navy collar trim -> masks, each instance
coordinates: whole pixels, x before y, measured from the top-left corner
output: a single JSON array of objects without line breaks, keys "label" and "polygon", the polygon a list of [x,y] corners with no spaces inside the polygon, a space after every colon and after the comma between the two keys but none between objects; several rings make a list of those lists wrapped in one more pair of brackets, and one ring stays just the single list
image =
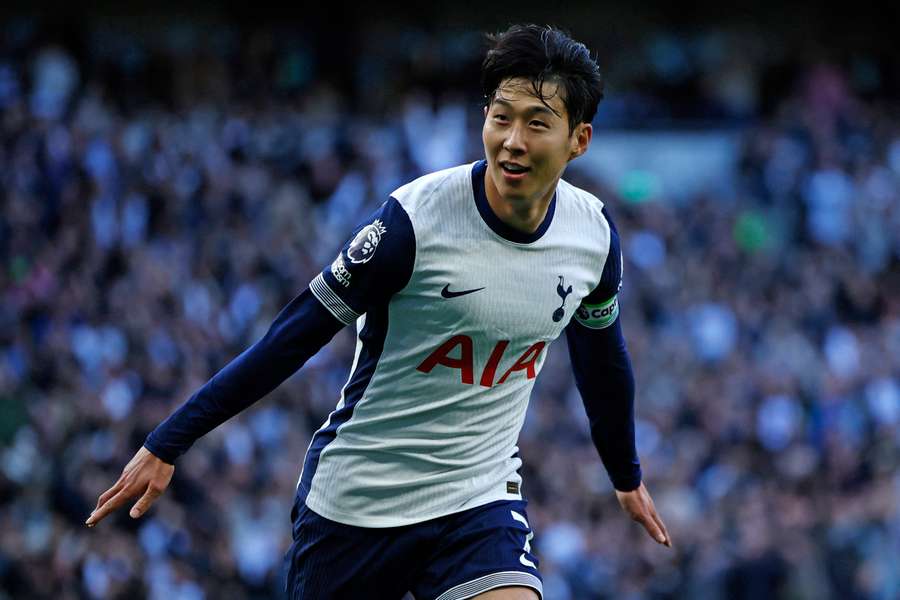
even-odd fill
[{"label": "navy collar trim", "polygon": [[555,192],[548,207],[546,215],[537,230],[532,233],[527,233],[513,228],[502,221],[494,212],[490,206],[485,191],[484,179],[487,168],[487,164],[484,159],[475,164],[472,170],[472,183],[475,203],[479,213],[485,223],[498,235],[509,241],[524,244],[533,243],[542,237],[549,227],[553,219],[558,194]]}]

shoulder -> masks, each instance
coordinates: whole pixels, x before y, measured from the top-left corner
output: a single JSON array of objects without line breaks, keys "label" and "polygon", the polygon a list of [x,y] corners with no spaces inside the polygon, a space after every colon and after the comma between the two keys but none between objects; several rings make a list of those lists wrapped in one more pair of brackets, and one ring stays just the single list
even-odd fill
[{"label": "shoulder", "polygon": [[412,273],[415,257],[415,235],[406,212],[395,198],[390,198],[358,225],[354,230],[331,265],[325,268],[310,284],[310,290],[329,311],[342,323],[348,324],[377,304],[384,302],[407,284]]},{"label": "shoulder", "polygon": [[471,189],[471,171],[474,164],[465,164],[424,175],[396,189],[391,196],[397,200],[410,215],[414,214],[418,209],[438,199],[450,197],[464,197]]},{"label": "shoulder", "polygon": [[557,188],[558,198],[557,209],[562,215],[566,222],[566,229],[577,233],[584,238],[583,242],[600,253],[603,257],[620,253],[619,234],[608,207],[603,201],[593,194],[561,179]]},{"label": "shoulder", "polygon": [[557,187],[561,200],[564,200],[564,204],[568,209],[578,213],[579,217],[589,219],[596,222],[604,228],[608,226],[607,222],[608,218],[604,211],[605,205],[597,196],[585,190],[575,186],[561,178]]},{"label": "shoulder", "polygon": [[388,254],[398,252],[407,252],[410,248],[414,248],[414,234],[408,214],[396,198],[390,197],[373,213],[368,217],[354,230],[353,235],[344,248],[343,253],[351,264],[365,264],[374,258],[376,251],[380,246],[386,249],[379,254]]},{"label": "shoulder", "polygon": [[595,195],[560,178],[557,188],[558,199],[557,208],[567,223],[567,227],[587,238],[589,244],[604,254],[618,248],[618,237],[616,227],[605,203]]},{"label": "shoulder", "polygon": [[602,270],[599,281],[576,312],[575,319],[591,329],[602,329],[612,324],[618,316],[618,293],[622,285],[623,271],[623,255],[619,232],[608,207],[596,196],[561,180],[559,190],[565,195],[566,205],[571,212],[570,217],[581,220],[595,233],[594,241],[602,252],[603,257]]}]

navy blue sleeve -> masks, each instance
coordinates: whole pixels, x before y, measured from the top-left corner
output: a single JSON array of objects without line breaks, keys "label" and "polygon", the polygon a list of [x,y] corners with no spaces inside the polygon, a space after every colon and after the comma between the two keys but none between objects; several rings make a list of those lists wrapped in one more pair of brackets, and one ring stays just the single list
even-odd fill
[{"label": "navy blue sleeve", "polygon": [[619,318],[618,292],[621,286],[622,270],[622,257],[618,234],[609,216],[604,209],[611,231],[610,249],[601,279],[595,289],[584,300],[566,329],[566,336],[577,387],[581,395],[590,424],[591,437],[615,488],[621,491],[630,491],[640,486],[642,475],[635,443],[634,418],[635,381]]},{"label": "navy blue sleeve", "polygon": [[316,277],[310,284],[310,289],[328,311],[341,322],[349,324],[372,307],[385,303],[397,292],[407,285],[412,274],[415,257],[415,236],[409,216],[397,200],[391,197],[355,230],[332,264]]},{"label": "navy blue sleeve", "polygon": [[269,393],[295,372],[345,325],[377,302],[384,301],[408,282],[413,267],[415,244],[410,220],[398,202],[391,198],[357,228],[333,264],[316,277],[307,289],[294,299],[281,311],[264,337],[224,367],[146,438],[144,446],[162,461],[172,463],[199,438]]},{"label": "navy blue sleeve", "polygon": [[622,286],[623,264],[623,259],[619,235],[616,227],[605,206],[601,211],[606,218],[610,228],[610,242],[608,254],[600,280],[597,286],[583,301],[587,304],[597,304],[605,302],[616,296]]},{"label": "navy blue sleeve", "polygon": [[269,393],[295,372],[343,327],[319,302],[308,288],[290,302],[279,314],[264,337],[233,360],[206,383],[146,438],[144,446],[161,460],[171,463],[190,448],[194,441]]}]

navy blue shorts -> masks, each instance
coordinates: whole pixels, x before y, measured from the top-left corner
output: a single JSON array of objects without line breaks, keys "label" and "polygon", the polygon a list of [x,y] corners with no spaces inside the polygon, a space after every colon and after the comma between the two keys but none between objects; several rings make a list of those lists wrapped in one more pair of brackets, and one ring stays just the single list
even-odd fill
[{"label": "navy blue shorts", "polygon": [[313,512],[298,495],[292,512],[293,542],[285,557],[286,596],[291,600],[401,600],[408,591],[418,600],[459,600],[473,597],[491,589],[507,586],[523,586],[533,588],[541,598],[542,584],[537,568],[539,560],[531,553],[530,542],[533,534],[527,520],[525,500],[498,501],[461,512],[408,526],[385,528],[364,528],[333,522]]}]

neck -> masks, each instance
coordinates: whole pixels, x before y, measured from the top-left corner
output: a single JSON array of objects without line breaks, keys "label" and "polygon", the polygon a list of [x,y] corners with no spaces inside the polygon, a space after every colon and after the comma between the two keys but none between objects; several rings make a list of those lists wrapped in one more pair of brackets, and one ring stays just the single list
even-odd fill
[{"label": "neck", "polygon": [[539,228],[545,217],[556,189],[558,178],[542,196],[531,198],[517,198],[511,199],[502,196],[497,189],[488,169],[485,173],[485,192],[490,208],[503,223],[519,231],[527,233],[533,233]]}]

